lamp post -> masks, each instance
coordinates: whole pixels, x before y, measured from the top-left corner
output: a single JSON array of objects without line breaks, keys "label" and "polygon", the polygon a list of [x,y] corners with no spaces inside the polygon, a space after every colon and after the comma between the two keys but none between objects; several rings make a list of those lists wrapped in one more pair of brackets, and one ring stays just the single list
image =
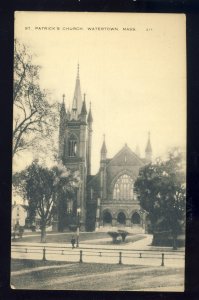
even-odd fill
[{"label": "lamp post", "polygon": [[81,208],[77,208],[77,234],[76,232],[77,236],[77,242],[76,247],[79,247],[79,239],[80,225],[80,216]]}]

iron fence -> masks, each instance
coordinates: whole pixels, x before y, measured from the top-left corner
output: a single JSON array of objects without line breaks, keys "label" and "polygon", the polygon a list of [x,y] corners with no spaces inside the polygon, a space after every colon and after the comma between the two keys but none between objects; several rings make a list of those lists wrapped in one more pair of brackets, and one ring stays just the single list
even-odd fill
[{"label": "iron fence", "polygon": [[77,248],[72,249],[71,247],[51,246],[52,245],[47,246],[31,245],[12,245],[12,249],[11,252],[14,253],[35,254],[41,254],[40,258],[44,261],[48,260],[52,260],[50,257],[51,254],[58,255],[62,256],[64,261],[71,261],[70,257],[72,256],[75,257],[75,261],[82,263],[85,259],[89,257],[116,258],[118,264],[123,264],[125,259],[127,258],[129,263],[133,263],[135,259],[139,259],[139,264],[143,264],[140,262],[149,259],[158,259],[160,263],[160,266],[165,266],[165,262],[168,260],[185,260],[185,255],[183,251],[164,251],[164,252],[156,250],[146,250],[116,249],[112,249],[102,248],[98,249],[90,248],[85,248],[81,247],[81,249]]}]

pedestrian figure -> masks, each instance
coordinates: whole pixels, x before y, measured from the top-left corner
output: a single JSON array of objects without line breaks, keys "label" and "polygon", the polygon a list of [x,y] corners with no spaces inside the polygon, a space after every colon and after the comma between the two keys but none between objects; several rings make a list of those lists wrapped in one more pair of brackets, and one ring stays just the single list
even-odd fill
[{"label": "pedestrian figure", "polygon": [[74,237],[74,236],[72,236],[71,241],[72,249],[76,248],[75,247],[75,243],[76,241]]}]

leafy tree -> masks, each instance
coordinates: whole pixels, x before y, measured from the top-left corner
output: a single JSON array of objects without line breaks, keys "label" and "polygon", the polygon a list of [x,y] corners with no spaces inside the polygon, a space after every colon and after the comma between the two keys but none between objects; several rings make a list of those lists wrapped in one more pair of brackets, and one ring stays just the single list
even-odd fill
[{"label": "leafy tree", "polygon": [[145,166],[140,170],[139,175],[135,183],[135,190],[138,194],[138,198],[143,209],[145,209],[149,214],[149,219],[150,219],[153,232],[158,231],[170,231],[173,238],[173,247],[176,248],[176,242],[178,234],[183,231],[185,220],[185,202],[186,198],[185,179],[185,173],[183,169],[183,163],[182,154],[176,150],[168,154],[169,156],[168,160],[164,161],[158,159],[153,165],[152,163]]},{"label": "leafy tree", "polygon": [[21,172],[17,173],[13,176],[13,184],[20,195],[21,194],[28,202],[28,209],[31,222],[34,220],[36,215],[38,214],[40,218],[41,238],[41,242],[46,242],[46,226],[52,223],[53,216],[56,216],[60,192],[64,193],[66,198],[73,193],[78,186],[79,182],[79,176],[77,172],[72,172],[68,170],[65,166],[61,165],[56,166],[50,169],[39,165],[37,161],[34,161],[31,165]]},{"label": "leafy tree", "polygon": [[58,123],[56,104],[50,105],[46,98],[48,93],[40,88],[39,81],[39,76],[40,66],[33,64],[33,57],[28,48],[17,40],[14,41],[14,76],[13,99],[14,108],[13,127],[13,157],[18,152],[29,149],[31,147],[37,148],[39,145],[38,140],[42,141],[45,138],[51,137]]},{"label": "leafy tree", "polygon": [[67,200],[64,199],[67,199],[75,204],[75,202],[77,195],[77,188],[79,187],[80,181],[80,176],[78,171],[72,171],[68,169],[62,164],[59,164],[51,169],[54,175],[54,180],[57,200],[56,201],[57,204],[56,209],[56,217],[60,215],[60,220],[58,220],[59,227],[59,231],[63,231],[64,227],[64,223],[63,221],[65,217],[66,206]]}]

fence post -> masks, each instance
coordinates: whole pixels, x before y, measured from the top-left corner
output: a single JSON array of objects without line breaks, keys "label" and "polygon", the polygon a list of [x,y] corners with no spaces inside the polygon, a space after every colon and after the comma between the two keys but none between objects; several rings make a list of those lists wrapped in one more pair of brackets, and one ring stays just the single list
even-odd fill
[{"label": "fence post", "polygon": [[42,260],[45,261],[46,261],[46,250],[44,246],[43,251],[43,256]]},{"label": "fence post", "polygon": [[164,266],[164,253],[162,253],[161,266]]},{"label": "fence post", "polygon": [[25,253],[28,253],[27,247],[25,250]]},{"label": "fence post", "polygon": [[64,254],[64,250],[63,249],[61,254],[63,255]]},{"label": "fence post", "polygon": [[142,254],[141,252],[139,258],[142,258]]},{"label": "fence post", "polygon": [[119,252],[119,264],[122,264],[122,252]]},{"label": "fence post", "polygon": [[80,250],[80,258],[79,262],[82,263],[83,262],[82,258],[83,254],[82,250]]}]

